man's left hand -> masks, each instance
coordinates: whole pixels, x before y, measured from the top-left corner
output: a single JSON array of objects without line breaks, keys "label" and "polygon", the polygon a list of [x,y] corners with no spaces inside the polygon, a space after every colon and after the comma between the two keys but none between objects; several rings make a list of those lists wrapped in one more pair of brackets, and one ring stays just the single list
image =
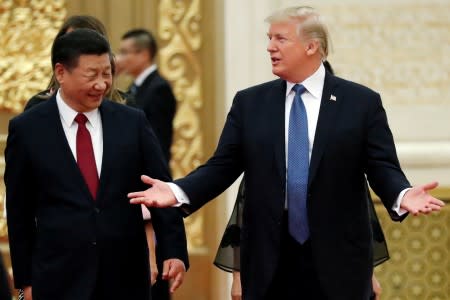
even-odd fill
[{"label": "man's left hand", "polygon": [[436,188],[438,186],[438,182],[432,182],[427,184],[413,187],[405,193],[400,206],[401,208],[406,210],[412,214],[416,216],[420,214],[427,214],[433,211],[439,211],[445,204],[444,202],[430,195],[429,191]]},{"label": "man's left hand", "polygon": [[164,261],[163,266],[162,279],[167,280],[169,280],[170,284],[170,291],[171,293],[175,292],[175,290],[179,288],[183,282],[186,269],[184,264],[182,260],[176,258],[172,258]]}]

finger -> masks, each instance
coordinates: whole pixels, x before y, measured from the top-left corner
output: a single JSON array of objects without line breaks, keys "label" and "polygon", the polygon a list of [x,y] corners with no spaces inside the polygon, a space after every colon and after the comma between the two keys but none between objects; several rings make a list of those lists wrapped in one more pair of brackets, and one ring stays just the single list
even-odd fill
[{"label": "finger", "polygon": [[183,281],[183,274],[181,273],[180,272],[172,282],[170,288],[170,292],[173,293],[180,287]]},{"label": "finger", "polygon": [[445,206],[445,202],[442,201],[438,199],[434,198],[433,197],[430,201],[430,204],[437,205],[441,207]]},{"label": "finger", "polygon": [[424,185],[421,187],[426,191],[428,191],[434,189],[439,185],[437,181],[433,181],[435,182],[431,182]]},{"label": "finger", "polygon": [[437,204],[431,203],[430,202],[427,206],[427,208],[433,211],[438,211],[442,209],[442,206]]},{"label": "finger", "polygon": [[150,177],[146,175],[141,175],[141,179],[143,183],[150,185],[151,185],[155,184],[157,180]]},{"label": "finger", "polygon": [[163,266],[162,279],[166,280],[169,278],[168,274],[169,276],[170,265],[170,261],[164,261]]},{"label": "finger", "polygon": [[144,197],[137,197],[139,198],[134,198],[130,200],[130,203],[133,204],[142,204],[146,206],[150,206],[147,202]]},{"label": "finger", "polygon": [[127,194],[127,197],[130,198],[144,197],[145,196],[145,192],[144,191],[140,191],[138,192],[132,192]]}]

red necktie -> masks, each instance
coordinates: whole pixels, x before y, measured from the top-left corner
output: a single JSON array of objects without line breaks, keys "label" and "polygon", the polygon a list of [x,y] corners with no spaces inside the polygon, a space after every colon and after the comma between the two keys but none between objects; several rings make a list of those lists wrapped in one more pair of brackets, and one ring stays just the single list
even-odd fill
[{"label": "red necktie", "polygon": [[86,127],[87,118],[84,114],[80,113],[75,117],[75,121],[78,123],[78,127],[76,139],[76,147],[77,163],[80,169],[84,179],[94,200],[95,200],[97,193],[99,181],[95,159],[94,154],[91,137],[89,132]]}]

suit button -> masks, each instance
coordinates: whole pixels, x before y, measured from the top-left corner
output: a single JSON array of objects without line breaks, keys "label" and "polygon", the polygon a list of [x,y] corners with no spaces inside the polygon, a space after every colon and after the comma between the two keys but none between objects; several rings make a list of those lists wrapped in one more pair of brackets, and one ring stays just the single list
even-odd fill
[{"label": "suit button", "polygon": [[94,210],[97,214],[100,213],[100,209],[96,207]]},{"label": "suit button", "polygon": [[98,245],[97,244],[96,241],[93,241],[92,244],[94,246]]},{"label": "suit button", "polygon": [[307,196],[309,198],[311,198],[311,193],[308,193]]}]

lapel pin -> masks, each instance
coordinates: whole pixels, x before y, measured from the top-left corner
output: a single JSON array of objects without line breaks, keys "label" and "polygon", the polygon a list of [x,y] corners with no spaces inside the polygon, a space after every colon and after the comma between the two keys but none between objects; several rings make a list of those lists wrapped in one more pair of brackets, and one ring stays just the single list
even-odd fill
[{"label": "lapel pin", "polygon": [[331,101],[336,101],[337,100],[336,97],[337,96],[331,95],[330,98]]}]

